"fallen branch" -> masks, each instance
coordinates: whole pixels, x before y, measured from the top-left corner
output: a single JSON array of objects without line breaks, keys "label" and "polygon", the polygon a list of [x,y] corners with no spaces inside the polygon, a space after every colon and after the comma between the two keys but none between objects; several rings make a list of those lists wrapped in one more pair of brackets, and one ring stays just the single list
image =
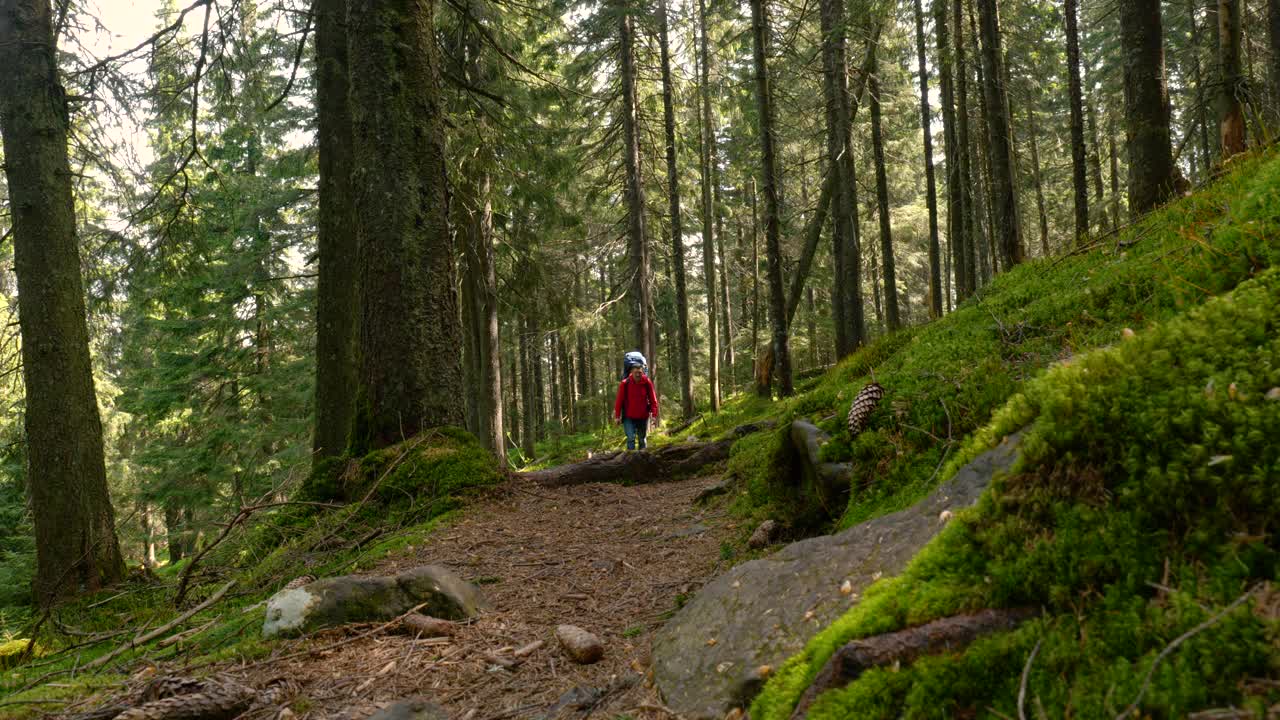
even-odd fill
[{"label": "fallen branch", "polygon": [[867,670],[899,663],[909,663],[923,656],[961,649],[981,637],[997,632],[1011,630],[1038,613],[1034,608],[988,609],[973,614],[948,617],[916,627],[849,642],[834,653],[802,696],[791,716],[792,720],[807,718],[808,707],[825,691],[843,687],[856,680]]},{"label": "fallen branch", "polygon": [[1035,658],[1040,650],[1043,639],[1037,641],[1025,664],[1021,676],[1017,704],[1018,720],[1026,720],[1024,709],[1025,698],[1030,670]]},{"label": "fallen branch", "polygon": [[127,643],[85,665],[82,669],[89,670],[103,666],[123,653],[145,644],[164,634],[219,601],[235,583],[233,578],[207,599],[168,623],[145,634],[136,637]]}]

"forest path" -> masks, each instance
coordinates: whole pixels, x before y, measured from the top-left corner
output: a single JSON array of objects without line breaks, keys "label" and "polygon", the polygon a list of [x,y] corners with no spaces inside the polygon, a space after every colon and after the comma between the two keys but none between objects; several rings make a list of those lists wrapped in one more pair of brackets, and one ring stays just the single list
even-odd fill
[{"label": "forest path", "polygon": [[[515,480],[497,488],[454,522],[435,531],[424,545],[380,564],[370,572],[388,575],[417,565],[442,564],[480,587],[492,608],[452,637],[416,641],[405,635],[374,635],[313,656],[271,665],[271,673],[299,682],[307,717],[361,719],[387,702],[420,695],[444,707],[454,720],[504,720],[508,718],[669,717],[646,682],[651,637],[683,596],[688,596],[725,567],[721,546],[736,531],[722,506],[707,508],[695,503],[696,496],[719,479],[709,476],[675,482],[632,486],[597,484],[547,488]],[[587,666],[572,663],[553,637],[555,626],[562,623],[580,626],[605,641],[604,660]],[[540,640],[546,643],[513,668],[503,668],[501,662],[514,660],[512,651]],[[289,652],[335,640],[323,635],[301,640]]]}]

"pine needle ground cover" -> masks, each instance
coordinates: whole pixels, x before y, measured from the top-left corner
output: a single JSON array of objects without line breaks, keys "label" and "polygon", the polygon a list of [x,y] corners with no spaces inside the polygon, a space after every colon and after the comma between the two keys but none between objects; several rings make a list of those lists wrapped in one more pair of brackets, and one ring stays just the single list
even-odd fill
[{"label": "pine needle ground cover", "polygon": [[[321,463],[294,498],[319,504],[267,507],[230,531],[224,541],[212,548],[190,575],[190,588],[177,609],[174,595],[190,559],[158,569],[155,576],[135,575],[128,583],[60,607],[47,616],[23,614],[0,627],[0,718],[37,716],[59,699],[86,699],[117,684],[140,663],[163,663],[181,658],[199,668],[226,661],[259,658],[274,647],[261,639],[265,599],[302,574],[323,577],[356,573],[370,568],[387,557],[413,551],[478,490],[498,482],[499,474],[493,458],[472,435],[454,428],[431,429],[401,444],[373,452],[361,458],[342,458]],[[224,599],[173,630],[202,628],[179,642],[146,644],[90,671],[83,668],[146,629],[159,627],[209,597],[230,580],[236,581]],[[35,657],[19,665],[13,654],[24,652],[33,627],[38,626]],[[349,502],[320,507],[336,498],[351,498]]]},{"label": "pine needle ground cover", "polygon": [[[1145,219],[1104,251],[1022,267],[997,279],[988,293],[910,338],[910,350],[876,368],[876,378],[890,392],[881,427],[832,452],[880,469],[871,487],[854,493],[842,521],[847,524],[906,504],[1007,435],[1026,427],[1020,463],[994,485],[976,508],[959,514],[902,575],[870,587],[860,602],[778,671],[752,707],[753,719],[789,718],[793,705],[829,657],[844,643],[975,609],[1030,606],[1044,610],[1039,619],[960,651],[866,673],[845,689],[824,693],[810,708],[810,718],[951,717],[1052,717],[1183,716],[1214,708],[1239,708],[1261,718],[1280,698],[1280,592],[1274,585],[1280,556],[1275,524],[1280,512],[1280,298],[1280,242],[1280,163],[1271,155],[1251,160],[1224,180]],[[937,439],[970,435],[944,462],[946,442],[927,443],[918,436],[925,431]],[[834,372],[860,386],[856,357]],[[984,356],[948,357],[943,344],[953,351],[985,347]],[[1062,359],[1041,373],[1026,356]],[[813,406],[823,388],[797,404]],[[945,401],[950,419],[936,417]]]}]

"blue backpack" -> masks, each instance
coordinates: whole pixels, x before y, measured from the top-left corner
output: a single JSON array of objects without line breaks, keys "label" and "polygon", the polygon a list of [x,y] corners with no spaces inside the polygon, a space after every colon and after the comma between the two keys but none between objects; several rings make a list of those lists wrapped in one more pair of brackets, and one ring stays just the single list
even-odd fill
[{"label": "blue backpack", "polygon": [[637,366],[641,367],[647,377],[647,362],[643,354],[638,351],[630,351],[624,355],[622,372],[619,380],[625,380],[633,367]]}]

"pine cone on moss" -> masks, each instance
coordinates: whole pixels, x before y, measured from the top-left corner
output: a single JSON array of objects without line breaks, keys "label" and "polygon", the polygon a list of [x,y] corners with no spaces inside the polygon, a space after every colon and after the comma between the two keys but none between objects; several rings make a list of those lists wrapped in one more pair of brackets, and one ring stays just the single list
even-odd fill
[{"label": "pine cone on moss", "polygon": [[862,388],[855,398],[849,411],[847,421],[851,437],[856,437],[865,429],[868,418],[876,408],[885,393],[884,388],[876,382],[871,382]]},{"label": "pine cone on moss", "polygon": [[317,578],[313,575],[305,574],[292,580],[284,586],[283,590],[290,590],[298,588],[316,581]]}]

